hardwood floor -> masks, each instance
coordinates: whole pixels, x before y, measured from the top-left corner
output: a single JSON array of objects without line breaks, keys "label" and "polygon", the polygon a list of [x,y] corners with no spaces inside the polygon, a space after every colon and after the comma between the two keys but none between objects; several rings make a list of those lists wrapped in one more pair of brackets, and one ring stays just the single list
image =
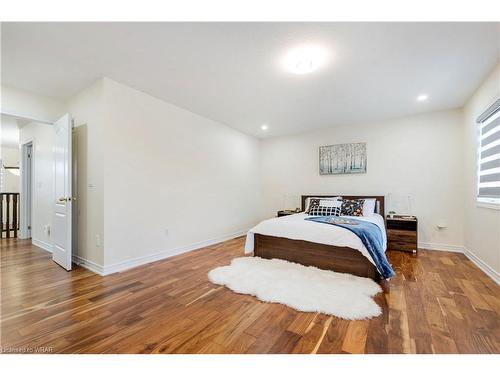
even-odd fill
[{"label": "hardwood floor", "polygon": [[282,305],[262,303],[250,296],[236,294],[225,288],[209,283],[206,272],[219,265],[228,264],[232,258],[243,254],[243,237],[106,277],[98,276],[80,267],[71,272],[66,272],[52,261],[49,253],[21,240],[1,240],[1,344],[3,352],[103,353],[500,353],[500,288],[462,254],[421,250],[417,256],[406,253],[389,252],[389,257],[398,275],[389,282],[390,290],[375,297],[384,312],[379,318],[362,321],[349,321],[321,314],[298,312]]}]

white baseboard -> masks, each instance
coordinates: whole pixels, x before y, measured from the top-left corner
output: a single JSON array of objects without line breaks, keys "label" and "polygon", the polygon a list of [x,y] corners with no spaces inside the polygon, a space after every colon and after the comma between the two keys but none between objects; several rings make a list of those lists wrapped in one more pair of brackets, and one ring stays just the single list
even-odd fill
[{"label": "white baseboard", "polygon": [[249,230],[242,230],[236,232],[220,236],[216,238],[204,241],[158,253],[128,260],[105,266],[104,267],[104,275],[114,274],[112,273],[120,272],[149,263],[168,258],[177,255],[212,245],[226,241],[246,234]]},{"label": "white baseboard", "polygon": [[73,263],[74,263],[93,272],[98,274],[102,276],[104,276],[104,268],[103,266],[91,261],[76,255],[73,255],[72,259]]},{"label": "white baseboard", "polygon": [[491,278],[499,285],[500,285],[500,274],[479,258],[468,249],[464,247],[463,252],[472,262],[486,274]]},{"label": "white baseboard", "polygon": [[441,251],[456,252],[463,253],[463,246],[445,244],[437,243],[419,242],[418,244],[418,248],[426,249],[431,250]]},{"label": "white baseboard", "polygon": [[229,240],[246,234],[248,230],[240,231],[224,235],[213,239],[200,242],[186,246],[154,254],[128,260],[105,266],[100,265],[79,256],[73,256],[73,262],[89,270],[102,276],[104,276],[123,271],[149,263],[168,258],[177,255]]},{"label": "white baseboard", "polygon": [[[136,258],[106,266],[103,266],[78,256],[73,256],[73,262],[99,275],[104,276],[123,271],[149,263],[168,258],[177,255],[226,241],[246,234],[248,230],[244,230],[221,236],[217,238],[200,242],[186,246],[146,256]],[[443,251],[463,253],[480,269],[487,275],[500,285],[500,274],[494,270],[470,251],[462,246],[435,243],[419,242],[418,245],[419,248],[437,251]],[[48,251],[52,251],[51,246],[42,242],[33,240],[33,244],[42,248]]]},{"label": "white baseboard", "polygon": [[492,279],[500,286],[500,274],[493,269],[487,264],[479,258],[468,249],[462,246],[442,244],[419,242],[417,247],[424,249],[439,251],[457,252],[462,253],[470,260],[481,270],[488,276]]},{"label": "white baseboard", "polygon": [[45,250],[51,253],[53,252],[52,244],[47,243],[43,241],[32,238],[32,244]]}]

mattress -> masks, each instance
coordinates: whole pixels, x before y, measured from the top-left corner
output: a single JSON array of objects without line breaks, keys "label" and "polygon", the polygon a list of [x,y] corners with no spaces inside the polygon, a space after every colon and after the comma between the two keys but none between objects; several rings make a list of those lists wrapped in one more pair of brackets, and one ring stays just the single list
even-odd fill
[{"label": "mattress", "polygon": [[[253,252],[254,248],[254,234],[259,234],[264,235],[318,243],[340,247],[348,247],[360,251],[373,265],[374,263],[366,248],[359,237],[348,229],[333,225],[327,225],[320,223],[304,220],[308,215],[304,213],[298,213],[296,214],[265,220],[260,223],[248,231],[245,246],[245,253]],[[360,217],[340,216],[343,218],[351,218],[371,222],[379,227],[383,236],[383,249],[386,250],[387,246],[387,241],[384,218],[378,214],[373,215]]]}]

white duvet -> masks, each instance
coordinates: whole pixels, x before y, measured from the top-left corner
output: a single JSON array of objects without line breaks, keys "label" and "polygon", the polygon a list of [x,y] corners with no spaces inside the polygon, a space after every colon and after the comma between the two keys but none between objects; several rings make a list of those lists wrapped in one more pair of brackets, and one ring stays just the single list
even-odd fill
[{"label": "white duvet", "polygon": [[[309,215],[301,213],[270,219],[263,221],[251,229],[247,234],[245,249],[245,253],[253,252],[254,248],[254,233],[265,235],[319,243],[341,247],[348,247],[360,251],[370,262],[374,263],[366,248],[358,236],[349,230],[335,225],[331,225],[305,220]],[[381,229],[384,241],[383,244],[384,252],[386,249],[386,235],[384,221],[383,217],[377,213],[370,216],[352,217],[354,219],[366,221],[376,224]],[[345,218],[352,218],[348,216],[341,216]]]}]

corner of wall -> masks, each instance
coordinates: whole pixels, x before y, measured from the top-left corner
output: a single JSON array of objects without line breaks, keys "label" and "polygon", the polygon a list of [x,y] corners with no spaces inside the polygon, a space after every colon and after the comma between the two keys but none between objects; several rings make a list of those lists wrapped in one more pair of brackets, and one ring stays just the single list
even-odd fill
[{"label": "corner of wall", "polygon": [[500,210],[496,210],[478,207],[476,201],[477,167],[477,129],[476,120],[479,115],[500,96],[500,64],[499,62],[479,86],[462,108],[464,153],[463,169],[464,194],[463,198],[464,212],[464,253],[470,257],[485,272],[498,282],[498,275],[500,271]]},{"label": "corner of wall", "polygon": [[104,143],[102,135],[103,119],[103,81],[102,77],[67,100],[67,108],[74,120],[75,127],[74,132],[75,157],[77,166],[76,193],[78,197],[77,206],[78,218],[77,241],[77,250],[75,256],[75,262],[96,272],[102,274],[104,262],[103,238],[104,170],[103,161]]}]

